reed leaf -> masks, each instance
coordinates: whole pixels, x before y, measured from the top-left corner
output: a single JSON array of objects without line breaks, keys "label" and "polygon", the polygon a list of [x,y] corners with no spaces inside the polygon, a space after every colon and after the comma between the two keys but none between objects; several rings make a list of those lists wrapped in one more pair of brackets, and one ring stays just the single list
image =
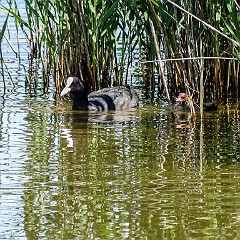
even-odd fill
[{"label": "reed leaf", "polygon": [[31,28],[29,24],[25,21],[20,16],[10,9],[4,6],[2,6],[0,7],[0,11],[1,11],[9,16],[14,17],[17,21],[18,23],[22,24],[26,27],[32,31],[33,31],[35,30]]},{"label": "reed leaf", "polygon": [[4,62],[2,52],[2,42],[4,35],[4,34],[6,30],[8,19],[9,15],[8,14],[1,29],[0,30],[0,52],[1,66],[1,70],[2,74],[1,74],[3,77],[4,92],[5,94],[6,85],[4,75]]}]

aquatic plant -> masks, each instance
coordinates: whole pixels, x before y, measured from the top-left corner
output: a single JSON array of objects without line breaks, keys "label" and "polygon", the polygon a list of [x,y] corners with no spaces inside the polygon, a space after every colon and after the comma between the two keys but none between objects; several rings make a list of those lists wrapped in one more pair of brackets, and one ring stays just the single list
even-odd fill
[{"label": "aquatic plant", "polygon": [[[210,0],[204,1],[167,1],[148,0],[144,1],[134,0],[66,0],[62,1],[50,0],[25,0],[26,18],[21,17],[16,1],[8,1],[9,6],[1,7],[1,11],[16,19],[16,24],[26,34],[26,38],[29,42],[29,73],[30,77],[38,67],[42,69],[43,89],[47,92],[50,81],[54,81],[58,94],[63,87],[67,76],[74,75],[84,79],[89,91],[112,85],[120,85],[130,82],[133,74],[141,75],[141,83],[152,93],[158,88],[159,94],[169,93],[174,96],[179,91],[185,91],[189,94],[199,96],[199,92],[210,98],[216,98],[226,94],[240,94],[239,74],[240,70],[239,57],[240,32],[239,26],[240,16],[238,3],[234,0],[223,1],[219,0],[214,3]],[[32,86],[34,78],[28,77],[26,83]],[[153,35],[153,28],[149,25],[152,20],[155,34],[155,42]],[[3,36],[5,27],[1,26],[2,30]],[[167,94],[167,98],[171,97]]]}]

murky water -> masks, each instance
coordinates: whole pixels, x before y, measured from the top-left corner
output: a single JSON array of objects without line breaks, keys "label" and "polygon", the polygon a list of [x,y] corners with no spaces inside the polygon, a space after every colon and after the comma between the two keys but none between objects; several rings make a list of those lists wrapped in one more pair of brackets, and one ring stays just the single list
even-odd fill
[{"label": "murky water", "polygon": [[70,103],[55,102],[52,96],[32,97],[24,94],[10,93],[2,97],[1,111],[0,156],[0,239],[239,239],[240,233],[240,167],[239,158],[240,118],[239,105],[222,105],[218,111],[212,114],[206,114],[202,122],[198,118],[195,128],[190,128],[178,119],[173,120],[167,111],[162,107],[143,104],[140,109],[127,112],[108,112],[82,113],[70,111]]},{"label": "murky water", "polygon": [[[50,94],[41,95],[41,90],[37,88],[37,94],[26,92],[23,64],[18,66],[16,56],[12,55],[9,45],[4,41],[3,46],[7,67],[4,72],[7,92],[3,92],[3,82],[0,78],[0,239],[208,239],[240,239],[240,143],[240,103],[221,104],[217,112],[205,114],[201,122],[198,115],[195,125],[185,121],[187,116],[177,115],[176,119],[172,119],[169,113],[162,104],[153,105],[144,103],[137,110],[121,112],[97,112],[89,113],[72,111],[69,103],[54,99],[54,89],[50,90]],[[21,46],[23,53],[20,57],[27,67],[27,55],[23,50],[28,47],[26,43]]]}]

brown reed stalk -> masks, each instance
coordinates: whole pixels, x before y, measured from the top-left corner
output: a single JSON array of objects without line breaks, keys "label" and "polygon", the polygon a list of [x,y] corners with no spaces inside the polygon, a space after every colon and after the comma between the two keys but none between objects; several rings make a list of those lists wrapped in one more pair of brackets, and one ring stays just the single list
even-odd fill
[{"label": "brown reed stalk", "polygon": [[162,80],[163,85],[166,93],[166,95],[168,102],[170,111],[174,117],[174,115],[173,109],[172,105],[168,88],[166,78],[165,80],[165,75],[162,66],[161,56],[160,53],[159,44],[157,39],[156,34],[152,20],[149,17],[149,21],[152,32],[153,37],[155,45],[157,58],[158,60],[158,64],[159,74]]}]

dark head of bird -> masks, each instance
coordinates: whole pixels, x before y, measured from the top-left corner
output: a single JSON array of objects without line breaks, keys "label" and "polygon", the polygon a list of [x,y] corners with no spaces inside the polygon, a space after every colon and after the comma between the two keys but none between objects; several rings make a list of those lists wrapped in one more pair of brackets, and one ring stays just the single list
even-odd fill
[{"label": "dark head of bird", "polygon": [[69,93],[73,95],[73,107],[72,105],[73,110],[88,110],[88,98],[86,90],[83,83],[79,78],[75,77],[70,77],[67,79],[67,83],[64,89],[62,90],[61,95],[62,96],[63,96]]}]

